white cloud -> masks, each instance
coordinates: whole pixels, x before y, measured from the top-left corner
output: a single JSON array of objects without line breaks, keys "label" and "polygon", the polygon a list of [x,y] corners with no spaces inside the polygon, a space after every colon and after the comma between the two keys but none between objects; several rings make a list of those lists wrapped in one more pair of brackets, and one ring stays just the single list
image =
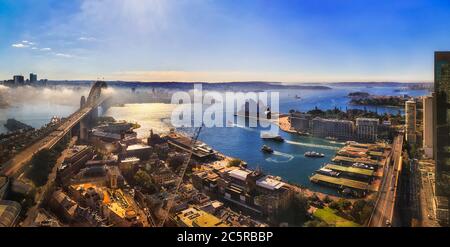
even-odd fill
[{"label": "white cloud", "polygon": [[40,51],[50,51],[53,49],[49,48],[41,48]]},{"label": "white cloud", "polygon": [[30,48],[33,50],[37,50],[39,48],[35,47]]},{"label": "white cloud", "polygon": [[21,43],[15,43],[17,44],[12,44],[12,47],[17,48],[28,48],[29,46],[25,44]]},{"label": "white cloud", "polygon": [[30,42],[26,40],[24,40],[23,39],[22,43],[26,44]]},{"label": "white cloud", "polygon": [[84,41],[96,41],[97,39],[93,37],[81,37],[77,40]]},{"label": "white cloud", "polygon": [[55,53],[55,56],[65,58],[72,58],[73,56],[73,55],[62,53]]}]

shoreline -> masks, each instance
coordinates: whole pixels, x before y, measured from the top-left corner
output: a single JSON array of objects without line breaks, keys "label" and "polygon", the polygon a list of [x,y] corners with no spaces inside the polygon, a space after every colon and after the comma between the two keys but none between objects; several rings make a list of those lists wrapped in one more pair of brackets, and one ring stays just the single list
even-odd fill
[{"label": "shoreline", "polygon": [[278,123],[279,129],[287,133],[294,134],[298,134],[297,131],[293,130],[290,122],[289,121],[289,116],[284,115],[282,116],[280,115]]},{"label": "shoreline", "polygon": [[[335,201],[339,200],[340,199],[344,199],[348,200],[352,202],[358,200],[357,198],[349,198],[328,194],[323,192],[315,191],[305,186],[295,184],[288,182],[283,179],[283,177],[277,176],[281,178],[281,181],[285,183],[287,187],[293,191],[295,193],[300,194],[306,197],[310,197],[314,195],[315,195],[322,201],[327,197]],[[228,156],[216,150],[220,158],[224,159],[220,161],[227,162],[235,159],[237,159],[230,156]],[[253,171],[253,169],[247,167],[243,167],[243,168],[248,170]],[[274,176],[276,175],[270,174],[265,174],[270,176]],[[211,165],[211,163],[207,163],[206,165]],[[241,160],[241,161],[246,162],[245,160]]]}]

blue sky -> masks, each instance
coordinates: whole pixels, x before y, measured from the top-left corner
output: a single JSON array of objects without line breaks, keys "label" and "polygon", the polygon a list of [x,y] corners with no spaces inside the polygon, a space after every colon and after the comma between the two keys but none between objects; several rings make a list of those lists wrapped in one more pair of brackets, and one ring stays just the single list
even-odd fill
[{"label": "blue sky", "polygon": [[159,81],[240,81],[257,80],[291,82],[376,81],[432,81],[433,51],[438,50],[450,50],[450,2],[434,0],[362,0],[358,1],[344,0],[190,0],[0,0],[0,79],[8,79],[14,74],[26,74],[33,72],[50,79],[89,79]]}]

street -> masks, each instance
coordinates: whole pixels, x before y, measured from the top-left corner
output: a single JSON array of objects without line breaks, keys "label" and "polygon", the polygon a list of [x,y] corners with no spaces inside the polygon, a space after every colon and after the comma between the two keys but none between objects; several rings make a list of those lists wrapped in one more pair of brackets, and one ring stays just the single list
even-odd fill
[{"label": "street", "polygon": [[394,212],[394,208],[396,200],[397,187],[398,179],[402,161],[402,157],[403,135],[398,135],[395,139],[393,145],[392,156],[392,160],[393,164],[386,164],[384,172],[383,180],[381,185],[373,214],[369,222],[369,227],[380,227],[391,226],[393,218]]}]

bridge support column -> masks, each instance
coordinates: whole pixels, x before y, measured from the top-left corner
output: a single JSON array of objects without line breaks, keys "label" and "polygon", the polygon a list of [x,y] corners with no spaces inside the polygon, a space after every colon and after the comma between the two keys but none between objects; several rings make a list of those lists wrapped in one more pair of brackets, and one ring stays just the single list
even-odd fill
[{"label": "bridge support column", "polygon": [[94,123],[95,125],[98,119],[98,114],[99,116],[98,111],[99,111],[98,107],[94,107],[96,108],[93,108],[90,114],[91,123],[94,125]]},{"label": "bridge support column", "polygon": [[83,142],[87,141],[88,137],[88,121],[86,119],[82,119],[80,122],[80,141]]}]

